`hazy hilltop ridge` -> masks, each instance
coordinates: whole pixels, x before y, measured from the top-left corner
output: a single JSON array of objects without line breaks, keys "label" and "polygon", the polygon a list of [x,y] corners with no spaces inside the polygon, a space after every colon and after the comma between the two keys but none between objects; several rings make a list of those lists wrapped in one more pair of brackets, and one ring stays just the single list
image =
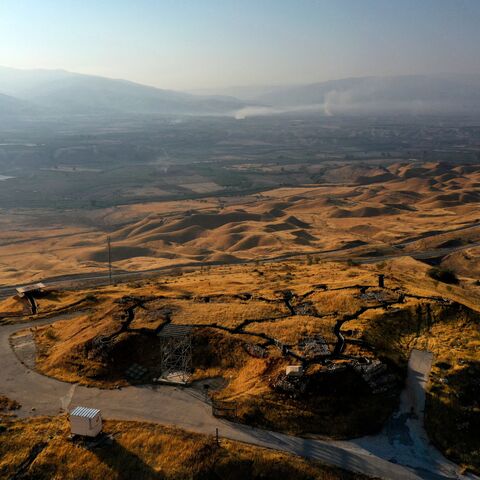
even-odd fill
[{"label": "hazy hilltop ridge", "polygon": [[[14,98],[7,105],[0,98],[0,114],[22,114],[37,113],[65,115],[128,114],[134,115],[197,114],[233,115],[246,109],[246,114],[285,113],[291,111],[315,111],[326,115],[375,113],[382,114],[480,114],[480,75],[424,75],[347,78],[305,85],[287,86],[243,87],[207,90],[207,96],[157,88],[123,80],[73,73],[62,70],[22,70],[0,67],[0,93]],[[14,105],[15,98],[19,103]]]},{"label": "hazy hilltop ridge", "polygon": [[439,113],[457,113],[480,112],[480,76],[476,75],[414,75],[410,76],[374,77],[349,78],[282,88],[275,88],[254,98],[257,103],[278,107],[312,107],[316,106],[327,114],[376,112],[381,113],[393,112],[418,114]]},{"label": "hazy hilltop ridge", "polygon": [[34,70],[19,70],[0,67],[0,91],[18,99],[20,108],[22,100],[28,101],[49,113],[68,114],[100,114],[104,113],[155,114],[189,114],[226,113],[245,106],[245,103],[234,98],[214,96],[199,96],[151,87],[124,80],[77,74],[64,71]]},{"label": "hazy hilltop ridge", "polygon": [[0,117],[8,115],[29,114],[33,114],[36,110],[34,106],[28,102],[20,100],[11,96],[0,93]]}]

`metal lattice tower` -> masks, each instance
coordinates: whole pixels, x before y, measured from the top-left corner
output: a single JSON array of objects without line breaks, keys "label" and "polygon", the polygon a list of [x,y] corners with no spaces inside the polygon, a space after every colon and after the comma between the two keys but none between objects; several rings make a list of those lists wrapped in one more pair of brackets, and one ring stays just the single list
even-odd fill
[{"label": "metal lattice tower", "polygon": [[161,363],[162,377],[166,379],[169,377],[178,377],[182,382],[186,382],[190,376],[192,361],[192,340],[191,342],[192,326],[184,325],[166,324],[158,335],[161,341]]}]

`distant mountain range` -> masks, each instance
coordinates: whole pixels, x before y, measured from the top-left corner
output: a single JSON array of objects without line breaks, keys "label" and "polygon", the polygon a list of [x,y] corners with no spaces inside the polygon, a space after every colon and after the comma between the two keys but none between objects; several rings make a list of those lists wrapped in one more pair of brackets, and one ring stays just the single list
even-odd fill
[{"label": "distant mountain range", "polygon": [[18,99],[11,96],[2,94],[0,92],[0,116],[5,115],[13,115],[24,114],[26,113],[31,114],[35,112],[35,107],[27,102]]},{"label": "distant mountain range", "polygon": [[198,90],[197,93],[214,93],[233,96],[258,107],[257,109],[249,107],[244,111],[245,115],[254,114],[266,114],[296,111],[316,111],[327,115],[376,113],[431,114],[480,113],[480,75],[444,74],[446,75],[423,75],[349,78],[303,85],[279,86],[242,86],[211,90]]},{"label": "distant mountain range", "polygon": [[284,109],[305,107],[310,109],[318,107],[327,114],[372,112],[425,114],[432,113],[457,113],[480,112],[480,75],[414,75],[410,76],[374,77],[349,78],[306,85],[278,88],[254,98],[254,102]]},{"label": "distant mountain range", "polygon": [[[127,81],[72,73],[64,71],[34,70],[20,70],[0,67],[0,93],[7,95],[13,101],[0,100],[0,113],[5,113],[4,103],[10,114],[25,113],[25,105],[30,105],[35,112],[67,115],[112,114],[223,114],[232,112],[246,106],[246,102],[234,98],[222,96],[202,96],[151,87]],[[14,99],[18,100],[18,109],[14,108]]]},{"label": "distant mountain range", "polygon": [[155,88],[128,81],[73,73],[61,70],[22,70],[0,67],[0,117],[5,118],[26,115],[96,115],[100,114],[119,115],[167,115],[171,114],[214,115],[234,115],[238,117],[253,115],[282,113],[296,111],[312,111],[326,115],[349,114],[439,114],[480,114],[480,75],[425,75],[349,78],[305,85],[287,86],[239,87],[214,91],[202,95]]}]

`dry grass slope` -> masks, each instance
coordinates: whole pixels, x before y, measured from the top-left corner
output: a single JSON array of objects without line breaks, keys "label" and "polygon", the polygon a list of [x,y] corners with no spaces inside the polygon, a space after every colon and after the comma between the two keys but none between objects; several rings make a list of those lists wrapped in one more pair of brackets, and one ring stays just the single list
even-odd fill
[{"label": "dry grass slope", "polygon": [[285,454],[226,440],[218,447],[213,438],[168,427],[144,423],[109,421],[105,422],[104,431],[112,438],[95,448],[81,442],[72,442],[67,439],[69,431],[66,417],[45,417],[19,421],[7,421],[0,425],[0,478],[9,478],[21,470],[23,479],[48,480],[54,479],[71,480],[83,479],[88,480],[125,480],[130,479],[147,480],[227,478],[232,480],[249,478],[255,479],[348,480],[359,480],[365,477]]},{"label": "dry grass slope", "polygon": [[[412,348],[424,348],[434,352],[435,359],[427,405],[427,425],[434,441],[453,459],[478,470],[478,423],[480,415],[478,381],[480,292],[470,279],[461,275],[458,285],[447,285],[428,276],[430,265],[407,258],[376,264],[360,265],[314,261],[274,263],[255,266],[222,266],[161,279],[96,289],[95,301],[85,304],[90,310],[49,326],[38,328],[35,333],[38,348],[37,367],[40,371],[64,380],[109,387],[130,382],[125,376],[125,370],[133,362],[144,364],[155,377],[159,363],[157,331],[167,322],[194,324],[194,380],[223,377],[221,389],[213,393],[216,400],[236,402],[237,421],[297,434],[315,433],[339,439],[377,431],[395,406],[408,355]],[[375,393],[352,369],[355,361],[381,360],[395,379],[395,388],[385,393]],[[302,346],[304,337],[323,336],[332,354],[339,342],[333,328],[340,322],[346,340],[345,349],[327,361],[308,359]],[[286,365],[304,362],[306,389],[300,394],[279,388]],[[55,302],[44,299],[44,314],[49,314],[72,300],[72,292],[59,292]],[[98,337],[109,337],[107,350],[96,349]],[[248,352],[247,345],[259,347],[265,353],[256,358]],[[386,274],[386,288],[376,287],[379,272]],[[92,291],[76,292],[77,298],[91,297]],[[332,377],[332,366],[339,369]],[[280,341],[285,349],[276,347]]]}]

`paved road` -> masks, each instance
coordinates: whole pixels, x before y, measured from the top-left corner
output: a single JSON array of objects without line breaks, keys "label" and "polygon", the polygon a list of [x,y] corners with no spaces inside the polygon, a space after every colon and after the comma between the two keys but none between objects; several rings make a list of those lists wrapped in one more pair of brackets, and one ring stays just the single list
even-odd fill
[{"label": "paved road", "polygon": [[433,353],[413,349],[409,360],[407,381],[400,398],[399,408],[389,420],[380,435],[365,437],[352,442],[383,458],[387,458],[394,462],[412,467],[417,471],[427,473],[433,470],[438,474],[438,478],[451,475],[451,464],[445,463],[445,459],[438,450],[431,445],[424,427],[425,388],[428,380],[433,358]]},{"label": "paved road", "polygon": [[56,318],[23,324],[0,326],[0,389],[2,393],[20,402],[23,406],[18,412],[20,418],[35,415],[53,415],[77,405],[100,408],[105,418],[128,420],[141,420],[173,425],[196,432],[211,434],[218,428],[222,437],[296,454],[349,470],[384,479],[460,479],[475,478],[460,475],[457,466],[447,460],[429,444],[423,428],[423,412],[425,397],[423,388],[428,378],[431,362],[431,355],[425,352],[413,351],[410,359],[407,386],[402,396],[400,409],[392,418],[381,434],[350,441],[325,441],[306,439],[248,427],[217,419],[212,416],[210,406],[203,401],[201,392],[193,389],[181,389],[169,386],[133,386],[115,390],[105,390],[74,385],[43,376],[27,368],[12,351],[8,337],[16,331],[31,326],[69,318],[74,322],[74,314],[65,314]]},{"label": "paved road", "polygon": [[[339,248],[331,250],[323,250],[304,252],[294,252],[264,259],[267,263],[281,262],[289,259],[314,255],[324,260],[343,262],[352,260],[358,263],[377,263],[397,258],[409,256],[418,259],[436,258],[469,248],[480,246],[480,242],[460,246],[411,252],[399,251],[389,255],[361,257],[355,254],[355,248]],[[249,265],[258,261],[253,259],[232,263],[227,263],[219,261],[205,262],[189,262],[170,265],[148,270],[136,271],[113,271],[113,281],[118,283],[154,277],[158,277],[159,274],[166,274],[186,268],[198,268],[210,266],[233,265]],[[109,271],[94,271],[94,272],[71,274],[42,279],[43,283],[47,286],[57,288],[74,288],[105,285],[110,283]],[[21,285],[2,285],[0,289],[0,299],[14,295],[16,287]],[[395,245],[399,248],[406,247],[407,243]]]}]

